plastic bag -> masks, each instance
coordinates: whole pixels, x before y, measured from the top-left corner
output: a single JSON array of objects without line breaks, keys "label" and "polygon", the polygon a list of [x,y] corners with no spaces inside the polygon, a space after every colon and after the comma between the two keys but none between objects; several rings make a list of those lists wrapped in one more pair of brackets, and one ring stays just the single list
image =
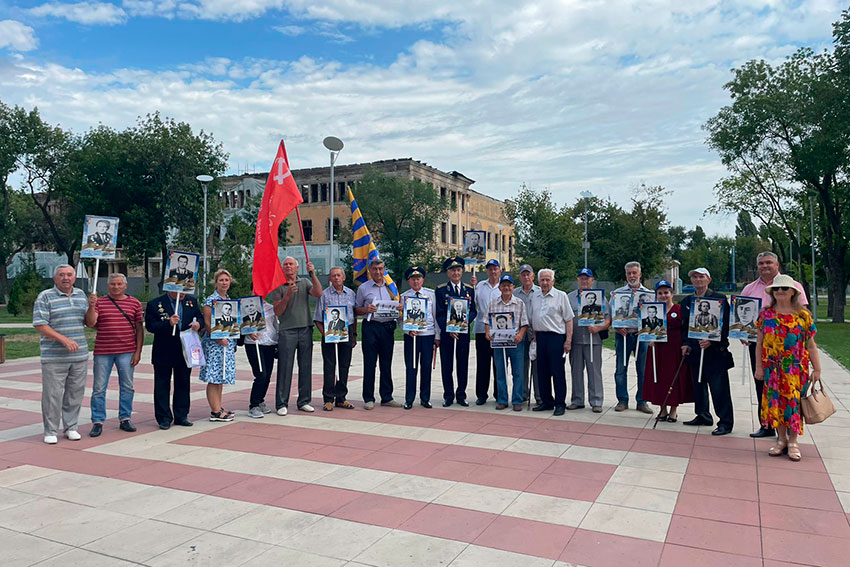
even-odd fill
[{"label": "plastic bag", "polygon": [[197,332],[191,329],[180,332],[180,339],[182,344],[182,348],[185,364],[190,368],[197,368],[205,366],[206,363],[200,338]]},{"label": "plastic bag", "polygon": [[532,340],[530,344],[529,351],[529,359],[533,361],[537,359],[537,345],[536,340]]}]

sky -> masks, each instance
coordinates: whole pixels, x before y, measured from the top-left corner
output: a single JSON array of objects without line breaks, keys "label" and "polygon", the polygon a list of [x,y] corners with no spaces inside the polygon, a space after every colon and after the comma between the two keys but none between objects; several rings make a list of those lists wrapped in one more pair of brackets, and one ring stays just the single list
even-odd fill
[{"label": "sky", "polygon": [[331,134],[346,142],[337,164],[411,157],[445,171],[457,170],[476,181],[472,189],[503,199],[514,197],[523,183],[534,190],[549,189],[558,204],[573,204],[585,190],[628,207],[633,189],[641,184],[661,185],[673,191],[667,202],[670,224],[701,226],[710,234],[732,233],[735,218],[705,216],[715,185],[727,172],[705,143],[703,124],[730,100],[722,85],[733,77],[730,70],[754,58],[780,63],[802,45],[821,50],[831,46],[831,25],[848,6],[846,0],[703,0],[699,2],[656,0],[460,0],[127,0],[110,2],[0,1],[0,98],[5,104],[39,108],[45,120],[81,133],[101,123],[119,129],[133,125],[137,117],[156,111],[213,134],[230,156],[228,173],[267,170],[283,137],[293,169],[321,166],[330,162],[321,140]]}]

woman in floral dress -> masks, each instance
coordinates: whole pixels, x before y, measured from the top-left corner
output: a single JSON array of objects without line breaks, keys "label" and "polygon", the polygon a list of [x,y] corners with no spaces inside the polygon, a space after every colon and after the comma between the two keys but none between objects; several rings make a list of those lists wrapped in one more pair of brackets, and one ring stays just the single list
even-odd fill
[{"label": "woman in floral dress", "polygon": [[228,270],[220,269],[215,273],[215,291],[204,300],[203,307],[204,315],[207,332],[203,337],[202,344],[206,361],[206,366],[201,368],[200,375],[200,381],[207,383],[206,394],[211,411],[209,421],[232,421],[235,414],[231,411],[222,408],[222,395],[223,385],[234,385],[236,373],[235,360],[237,340],[233,339],[211,339],[209,331],[212,327],[211,321],[213,301],[228,299],[228,292],[232,279]]},{"label": "woman in floral dress", "polygon": [[[797,439],[803,432],[803,418],[801,408],[801,392],[808,380],[820,381],[821,367],[815,340],[816,327],[810,313],[800,303],[800,294],[790,276],[779,274],[766,290],[772,299],[769,306],[761,312],[756,324],[759,331],[756,351],[762,354],[756,362],[755,379],[765,381],[760,419],[764,428],[775,428],[778,436],[777,442],[769,451],[769,455],[776,456],[787,454],[792,461],[800,461],[801,455]],[[809,364],[811,360],[812,372],[809,376]]]}]

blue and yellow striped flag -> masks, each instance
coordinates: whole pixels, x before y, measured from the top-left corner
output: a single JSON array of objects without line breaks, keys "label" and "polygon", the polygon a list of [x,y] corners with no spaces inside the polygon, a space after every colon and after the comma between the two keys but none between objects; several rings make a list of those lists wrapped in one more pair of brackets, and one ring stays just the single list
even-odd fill
[{"label": "blue and yellow striped flag", "polygon": [[[378,251],[367,228],[352,191],[348,188],[348,195],[351,205],[353,239],[352,248],[354,279],[359,285],[369,280],[368,265],[370,261],[379,257]],[[393,299],[399,299],[398,288],[391,276],[385,272],[384,279],[389,292]]]}]

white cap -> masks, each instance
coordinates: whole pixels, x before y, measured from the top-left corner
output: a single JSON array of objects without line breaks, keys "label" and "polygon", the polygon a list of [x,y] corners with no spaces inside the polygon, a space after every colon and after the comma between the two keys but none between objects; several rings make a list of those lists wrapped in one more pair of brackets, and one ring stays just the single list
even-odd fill
[{"label": "white cap", "polygon": [[702,274],[708,277],[708,278],[712,278],[711,277],[710,273],[707,268],[701,267],[697,268],[689,271],[688,274],[689,277],[696,273]]}]

